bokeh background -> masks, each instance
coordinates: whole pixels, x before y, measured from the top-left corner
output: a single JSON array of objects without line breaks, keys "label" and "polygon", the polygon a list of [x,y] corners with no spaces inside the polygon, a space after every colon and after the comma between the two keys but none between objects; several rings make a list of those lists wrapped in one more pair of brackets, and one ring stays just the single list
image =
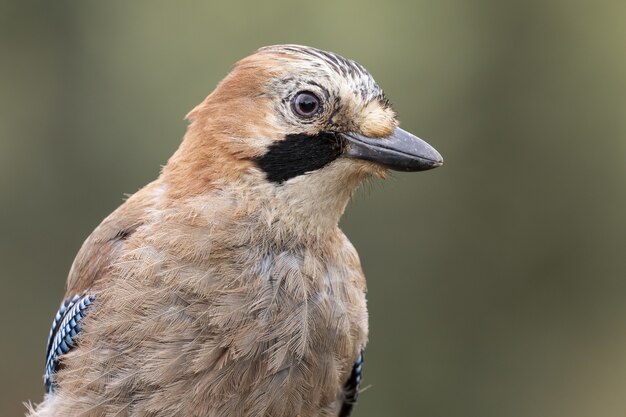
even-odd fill
[{"label": "bokeh background", "polygon": [[237,60],[266,44],[301,43],[338,52],[365,65],[389,95],[405,128],[435,144],[447,161],[445,167],[422,174],[398,174],[365,187],[349,207],[342,226],[359,251],[368,278],[372,336],[366,352],[365,386],[354,416],[503,417],[613,417],[626,415],[626,3],[622,1],[531,0],[341,1],[194,2],[136,1],[4,1],[0,2],[0,363],[0,416],[22,416],[24,400],[41,401],[44,346],[72,258],[89,232],[130,193],[152,180],[179,143],[185,129],[184,114],[207,95]]}]

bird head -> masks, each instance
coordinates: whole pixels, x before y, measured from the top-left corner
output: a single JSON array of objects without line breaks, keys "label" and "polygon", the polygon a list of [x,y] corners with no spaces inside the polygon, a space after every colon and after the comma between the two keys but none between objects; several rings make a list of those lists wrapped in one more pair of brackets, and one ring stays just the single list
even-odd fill
[{"label": "bird head", "polygon": [[216,188],[221,189],[235,185],[255,188],[255,195],[264,195],[276,200],[282,200],[293,210],[306,206],[309,212],[326,211],[342,213],[351,194],[366,177],[373,175],[382,176],[389,169],[403,171],[422,171],[440,166],[443,162],[439,153],[424,141],[398,127],[396,115],[382,90],[362,65],[333,53],[297,45],[278,45],[262,48],[252,55],[238,62],[230,73],[205,100],[188,114],[190,124],[183,143],[163,171],[171,185],[170,193],[177,196],[201,194]]}]

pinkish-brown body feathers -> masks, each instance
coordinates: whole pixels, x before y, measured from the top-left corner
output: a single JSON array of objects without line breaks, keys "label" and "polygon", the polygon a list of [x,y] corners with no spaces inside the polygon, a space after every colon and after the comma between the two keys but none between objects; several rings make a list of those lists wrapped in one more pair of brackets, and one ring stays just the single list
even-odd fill
[{"label": "pinkish-brown body feathers", "polygon": [[[367,320],[364,294],[365,284],[356,253],[339,229],[331,229],[322,239],[300,240],[286,227],[276,234],[275,223],[290,220],[272,216],[272,205],[262,201],[247,200],[253,205],[245,208],[239,203],[251,197],[241,190],[215,192],[214,198],[198,197],[174,203],[166,198],[159,180],[133,196],[94,233],[114,236],[111,241],[84,246],[79,256],[99,259],[99,248],[106,247],[104,255],[109,266],[105,275],[90,286],[97,295],[97,308],[85,319],[84,334],[80,340],[80,349],[69,353],[58,376],[59,388],[35,415],[125,415],[192,416],[336,416],[340,393],[367,335]],[[128,216],[130,207],[139,209],[135,232],[123,238],[107,229],[109,224],[119,227],[115,220],[118,215]],[[80,270],[74,269],[70,281],[81,287]]]},{"label": "pinkish-brown body feathers", "polygon": [[[128,199],[97,228],[81,248],[67,280],[66,296],[88,291],[97,297],[83,321],[77,348],[64,355],[55,378],[56,388],[29,416],[101,416],[310,417],[337,416],[343,399],[343,387],[367,338],[366,284],[355,250],[337,226],[349,198],[366,177],[385,173],[382,167],[367,161],[339,158],[326,166],[276,185],[253,162],[272,145],[290,134],[297,121],[277,98],[297,81],[291,74],[314,80],[337,98],[335,108],[325,108],[329,130],[357,131],[374,138],[389,135],[397,126],[393,113],[366,71],[355,63],[350,74],[332,70],[334,57],[325,64],[315,61],[322,52],[289,46],[266,48],[240,62],[213,93],[187,116],[191,122],[181,146],[166,165],[160,177]],[[301,122],[301,133],[316,133],[314,125]]]}]

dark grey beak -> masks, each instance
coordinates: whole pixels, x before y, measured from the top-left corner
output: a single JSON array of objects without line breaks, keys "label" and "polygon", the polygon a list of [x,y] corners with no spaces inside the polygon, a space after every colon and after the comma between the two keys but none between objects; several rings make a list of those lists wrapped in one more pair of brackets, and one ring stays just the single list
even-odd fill
[{"label": "dark grey beak", "polygon": [[394,170],[403,171],[424,171],[443,165],[443,158],[433,147],[423,140],[400,128],[396,128],[390,136],[382,138],[371,138],[355,133],[342,134],[347,146],[343,155],[350,158],[360,159],[374,162]]}]

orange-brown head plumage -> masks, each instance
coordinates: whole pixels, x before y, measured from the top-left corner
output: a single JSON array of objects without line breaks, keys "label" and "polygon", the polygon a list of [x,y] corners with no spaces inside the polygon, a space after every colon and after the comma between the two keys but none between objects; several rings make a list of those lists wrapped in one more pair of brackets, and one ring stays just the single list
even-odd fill
[{"label": "orange-brown head plumage", "polygon": [[[165,169],[165,174],[172,183],[171,195],[179,196],[203,193],[225,181],[235,181],[244,177],[256,176],[278,186],[302,176],[309,176],[314,181],[315,173],[327,169],[342,159],[341,179],[334,175],[334,180],[343,180],[376,172],[380,173],[388,167],[405,170],[420,170],[440,165],[441,157],[430,147],[412,153],[422,162],[408,168],[404,165],[396,166],[383,158],[379,161],[372,155],[363,156],[354,149],[363,145],[354,135],[383,145],[373,153],[382,152],[397,158],[405,149],[388,150],[391,138],[399,131],[394,111],[382,90],[362,65],[338,55],[313,48],[295,45],[277,45],[263,48],[237,63],[232,71],[205,100],[187,115],[191,123],[183,144]],[[302,114],[296,107],[303,93],[315,99],[317,107],[311,114]],[[346,156],[351,158],[350,163],[345,163]]]}]

